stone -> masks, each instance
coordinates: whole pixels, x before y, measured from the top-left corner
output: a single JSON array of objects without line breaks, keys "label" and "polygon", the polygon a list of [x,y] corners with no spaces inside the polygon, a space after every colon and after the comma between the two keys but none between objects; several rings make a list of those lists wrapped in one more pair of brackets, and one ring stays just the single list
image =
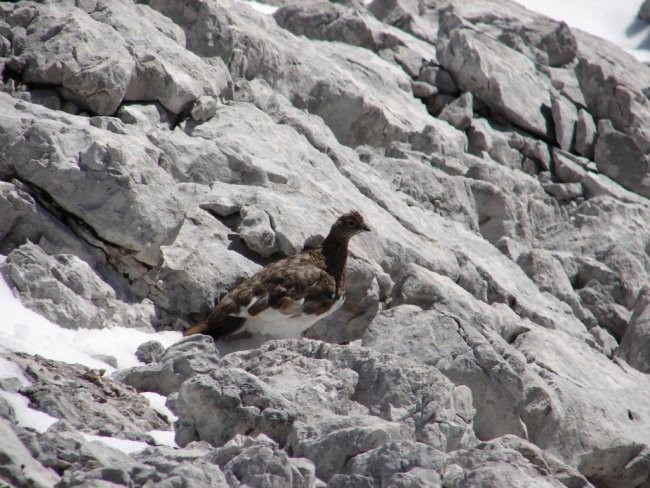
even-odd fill
[{"label": "stone", "polygon": [[627,190],[607,176],[591,172],[587,172],[584,176],[581,181],[584,187],[587,198],[592,198],[600,196],[609,196],[621,201],[631,203],[645,204],[647,200],[633,192]]},{"label": "stone", "polygon": [[427,83],[435,87],[442,94],[452,96],[454,97],[458,95],[458,87],[450,72],[440,66],[433,65],[435,66],[424,66],[419,73],[418,78],[419,81]]},{"label": "stone", "polygon": [[140,392],[147,391],[167,395],[178,390],[183,381],[198,373],[206,373],[218,364],[219,354],[211,337],[196,335],[183,340],[171,346],[161,354],[145,365],[121,370],[113,374],[113,378],[129,385]]},{"label": "stone", "polygon": [[588,158],[594,158],[594,144],[597,134],[597,128],[592,116],[585,109],[581,108],[578,111],[578,115],[575,132],[575,149],[579,154]]},{"label": "stone", "polygon": [[568,183],[581,183],[588,173],[585,168],[588,160],[582,159],[560,149],[554,148],[552,152],[553,158],[553,169],[556,176],[561,182]]},{"label": "stone", "polygon": [[419,4],[411,0],[373,0],[367,4],[367,9],[377,18],[387,24],[392,25],[413,35],[413,36],[433,44],[436,37],[436,32],[434,27],[427,22],[422,21],[419,15],[420,13]]},{"label": "stone", "polygon": [[578,45],[577,41],[568,25],[564,22],[560,22],[557,28],[543,37],[542,41],[542,45],[548,54],[548,62],[550,66],[561,66],[569,63],[575,59],[578,51]]},{"label": "stone", "polygon": [[[209,374],[195,376],[183,383],[173,407],[180,417],[176,423],[178,443],[182,445],[199,438],[225,448],[235,436],[246,431],[265,435],[281,444],[289,442],[292,454],[310,459],[315,465],[318,478],[327,480],[342,469],[350,456],[400,438],[417,439],[440,449],[450,449],[460,445],[472,445],[474,437],[468,424],[473,414],[469,392],[466,388],[453,388],[445,378],[433,369],[395,357],[389,361],[378,353],[362,348],[329,345],[317,341],[288,340],[268,342],[259,349],[234,353],[224,357],[222,366]],[[436,422],[432,423],[430,415],[405,417],[415,402],[423,402],[423,410],[436,409]],[[397,384],[407,387],[410,378],[427,378],[413,390],[409,387],[396,395],[393,386]],[[210,421],[204,422],[203,410],[210,411]],[[244,390],[240,388],[241,383],[238,379],[246,378]],[[316,373],[319,380],[309,380]]]},{"label": "stone", "polygon": [[[24,82],[56,85],[60,86],[63,96],[70,99],[75,103],[101,115],[109,115],[115,112],[124,98],[136,64],[128,51],[121,36],[107,25],[95,21],[86,13],[68,6],[57,7],[50,5],[44,5],[39,8],[31,21],[25,49],[12,61],[15,70],[21,72]],[[65,47],[73,43],[77,49],[74,54]],[[56,28],[56,34],[52,35],[52,28]],[[105,46],[111,46],[109,51]]]},{"label": "stone", "polygon": [[349,259],[348,270],[346,284],[346,300],[341,308],[326,318],[319,321],[303,333],[304,337],[321,340],[332,343],[345,343],[360,339],[380,308],[380,304],[385,301],[390,294],[393,283],[391,277],[380,270],[356,259]]},{"label": "stone", "polygon": [[427,83],[420,81],[416,81],[411,84],[413,94],[415,97],[425,99],[431,97],[437,93],[438,91],[436,87]]},{"label": "stone", "polygon": [[114,291],[93,272],[89,265],[74,255],[48,256],[38,245],[27,243],[11,252],[4,263],[0,264],[0,271],[7,281],[15,287],[24,298],[24,303],[31,309],[68,328],[101,328],[109,320],[115,297]]},{"label": "stone", "polygon": [[[557,401],[574,405],[571,410],[556,410],[549,404],[554,413],[547,412],[539,417],[541,422],[528,433],[534,436],[536,445],[546,450],[552,445],[559,446],[554,452],[568,465],[577,467],[582,475],[596,484],[623,486],[634,486],[637,481],[647,479],[646,461],[640,458],[623,456],[627,459],[621,463],[619,453],[636,452],[643,444],[644,428],[637,420],[644,408],[642,403],[635,402],[629,403],[630,392],[639,390],[639,381],[646,382],[642,374],[629,367],[622,368],[597,351],[572,339],[561,340],[553,339],[544,331],[532,331],[518,337],[514,344],[526,357],[532,368],[549,377],[546,381],[553,385]],[[571,416],[578,430],[571,436],[554,427],[555,422],[561,425],[568,421]],[[609,422],[603,423],[601,413],[603,409],[612,413]],[[589,390],[586,395],[576,394],[578,385]],[[603,450],[598,446],[602,441],[611,446]],[[616,394],[612,394],[611,384],[604,384],[604,378],[614,386]],[[574,355],[575,360],[567,361],[568,355]],[[610,444],[613,437],[617,439],[614,446]],[[599,428],[590,427],[594,421]],[[554,370],[551,374],[548,370],[549,366]]]},{"label": "stone", "polygon": [[182,447],[195,440],[205,440],[218,447],[222,446],[236,435],[240,434],[255,435],[264,433],[277,442],[284,444],[287,440],[291,426],[297,415],[295,408],[288,401],[250,373],[235,369],[218,369],[207,375],[195,376],[182,383],[173,405],[174,411],[179,417],[175,424],[175,442]]},{"label": "stone", "polygon": [[262,434],[254,438],[238,435],[222,447],[211,452],[207,457],[212,463],[221,466],[226,476],[230,479],[234,478],[245,486],[290,486],[304,488],[313,487],[316,479],[314,473],[314,465],[306,459],[290,457],[273,441]]},{"label": "stone", "polygon": [[545,191],[552,195],[560,201],[574,200],[578,198],[582,198],[584,195],[584,191],[582,183],[548,183],[542,185]]},{"label": "stone", "polygon": [[197,122],[201,123],[206,121],[215,115],[218,108],[218,102],[216,98],[209,96],[205,95],[196,100],[190,113],[192,118]]},{"label": "stone", "polygon": [[559,260],[554,257],[549,251],[539,249],[535,249],[527,253],[521,254],[517,259],[517,263],[536,284],[542,292],[548,292],[552,294],[569,305],[576,316],[584,320],[585,316],[581,303],[566,273]]},{"label": "stone", "polygon": [[[643,486],[648,484],[648,377],[642,371],[644,301],[649,281],[650,205],[640,189],[650,148],[649,69],[613,45],[510,2],[385,0],[293,3],[264,14],[249,3],[230,0],[68,1],[62,3],[0,2],[0,221],[0,262],[12,293],[63,325],[182,331],[202,321],[222,294],[267,263],[320,242],[336,215],[357,208],[374,231],[351,245],[345,306],[294,341],[216,341],[200,336],[182,339],[164,351],[155,343],[142,344],[137,354],[142,363],[112,375],[23,354],[2,354],[0,388],[32,398],[30,407],[62,417],[44,432],[24,428],[10,402],[0,400],[0,417],[6,421],[4,483],[21,486],[45,478],[41,486],[452,486]],[[148,401],[177,413],[177,433],[169,431],[169,414],[150,409]],[[3,346],[15,344],[21,327],[2,327]],[[428,89],[425,99],[413,98],[413,85]],[[184,447],[163,447],[175,434]],[[640,156],[629,168],[617,157]],[[116,358],[94,355],[109,367]],[[631,348],[625,360],[617,341]]]},{"label": "stone", "polygon": [[603,120],[599,122],[598,135],[594,147],[594,159],[599,171],[620,184],[625,188],[646,197],[650,197],[650,177],[648,173],[650,166],[650,160],[648,156],[635,138],[613,128],[611,123]]},{"label": "stone", "polygon": [[144,469],[132,473],[132,477],[135,484],[154,483],[161,486],[170,488],[182,484],[186,484],[194,486],[227,486],[226,476],[220,466],[204,459],[214,451],[204,443],[195,443],[184,449],[173,448],[161,446],[155,447],[148,447],[133,454],[134,458],[143,466],[150,469]]},{"label": "stone", "polygon": [[482,151],[486,151],[492,159],[513,169],[521,169],[523,157],[520,151],[511,146],[509,133],[494,127],[488,120],[481,118],[472,119],[468,130],[469,152],[476,155],[480,155]]},{"label": "stone", "polygon": [[569,151],[573,148],[574,144],[576,129],[576,125],[578,118],[578,111],[574,104],[569,100],[560,95],[551,95],[552,109],[552,113],[555,129],[555,138],[560,148],[564,150]]},{"label": "stone", "polygon": [[612,358],[618,349],[619,348],[619,344],[615,337],[606,329],[599,326],[595,326],[589,329],[590,334],[593,336],[597,345],[607,357]]},{"label": "stone", "polygon": [[0,450],[0,454],[2,457],[2,465],[0,468],[0,479],[11,484],[11,486],[54,486],[60,480],[60,476],[52,469],[44,466],[35,459],[30,451],[23,443],[15,431],[11,422],[3,418],[0,421],[0,434],[3,440]]},{"label": "stone", "polygon": [[471,126],[473,115],[473,98],[471,92],[466,92],[457,99],[444,107],[438,115],[439,118],[449,123],[453,126],[460,130],[464,130]]},{"label": "stone", "polygon": [[625,361],[633,367],[644,373],[648,373],[650,370],[646,354],[648,341],[648,331],[650,308],[650,290],[646,287],[641,290],[637,299],[630,321],[629,325],[620,342],[620,346],[615,355]]},{"label": "stone", "polygon": [[[525,407],[519,403],[516,391],[519,381],[514,371],[517,367],[500,358],[498,351],[505,346],[494,344],[496,333],[484,331],[480,332],[470,326],[463,328],[460,318],[464,312],[455,304],[450,304],[453,315],[443,311],[424,311],[413,305],[401,305],[378,316],[369,329],[363,341],[364,345],[383,352],[390,350],[397,354],[435,366],[456,383],[469,386],[476,408],[475,428],[478,436],[489,438],[509,432],[521,434],[525,428],[516,410]],[[512,414],[504,415],[504,410],[499,409],[500,415],[495,416],[496,410],[486,406],[502,403],[509,404]],[[409,324],[404,330],[397,331],[393,326],[398,323]],[[472,303],[474,309],[481,309]],[[484,369],[488,363],[493,366]]]},{"label": "stone", "polygon": [[263,209],[252,206],[245,206],[240,209],[241,222],[236,230],[248,247],[259,254],[263,257],[267,257],[279,250],[272,222],[269,215]]},{"label": "stone", "polygon": [[142,363],[149,364],[153,362],[158,360],[165,350],[163,346],[160,342],[153,340],[141,344],[137,349],[135,353],[137,359]]},{"label": "stone", "polygon": [[181,114],[192,108],[193,103],[203,97],[215,97],[228,94],[232,84],[231,78],[225,65],[222,61],[215,59],[208,62],[184,48],[186,37],[180,27],[147,5],[135,5],[120,2],[112,5],[100,5],[91,15],[98,23],[109,26],[121,36],[123,45],[132,53],[134,64],[133,72],[123,99],[129,101],[156,101],[172,113]]},{"label": "stone", "polygon": [[134,440],[149,440],[147,432],[155,429],[164,430],[169,428],[168,421],[150,407],[148,401],[119,383],[103,376],[104,372],[100,370],[93,370],[81,365],[64,363],[24,354],[13,353],[5,355],[23,371],[31,371],[29,375],[32,385],[21,387],[21,393],[29,398],[31,407],[56,418],[65,420],[68,425],[90,434],[119,437]]},{"label": "stone", "polygon": [[629,312],[622,306],[614,302],[608,295],[603,286],[600,282],[594,280],[586,283],[588,284],[577,291],[579,297],[583,306],[591,312],[597,320],[599,325],[610,330],[619,341],[623,338],[627,329],[630,318]]},{"label": "stone", "polygon": [[[16,132],[30,126],[31,138],[12,139],[12,143],[4,143],[0,173],[5,174],[14,172],[16,177],[35,190],[47,192],[56,208],[85,222],[99,238],[132,251],[143,261],[150,264],[157,262],[159,245],[170,241],[177,232],[185,214],[176,190],[170,187],[172,180],[157,164],[158,150],[143,140],[135,144],[110,132],[83,124],[58,121],[29,123],[38,116],[33,113],[28,117],[20,116],[15,105],[8,103],[6,115],[0,122],[6,138],[13,138]],[[31,155],[29,161],[13,166],[8,161],[18,161],[27,154]],[[49,164],[39,164],[40,158],[46,158]],[[158,214],[162,208],[164,215]]]},{"label": "stone", "polygon": [[[457,28],[450,31],[448,40],[442,40],[437,47],[437,55],[442,66],[450,72],[461,90],[470,92],[515,125],[544,138],[549,138],[549,123],[543,113],[552,106],[549,94],[550,81],[538,72],[532,62],[523,55],[499,43],[478,30]],[[514,72],[517,76],[509,76]]]}]

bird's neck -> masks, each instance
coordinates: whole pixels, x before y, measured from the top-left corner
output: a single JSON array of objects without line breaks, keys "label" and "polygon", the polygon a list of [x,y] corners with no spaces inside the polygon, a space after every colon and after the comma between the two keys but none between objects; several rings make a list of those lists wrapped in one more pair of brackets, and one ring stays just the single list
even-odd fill
[{"label": "bird's neck", "polygon": [[327,270],[336,280],[337,290],[337,295],[341,295],[345,293],[346,264],[348,253],[348,245],[349,239],[345,237],[329,234],[322,244],[322,253],[324,257]]}]

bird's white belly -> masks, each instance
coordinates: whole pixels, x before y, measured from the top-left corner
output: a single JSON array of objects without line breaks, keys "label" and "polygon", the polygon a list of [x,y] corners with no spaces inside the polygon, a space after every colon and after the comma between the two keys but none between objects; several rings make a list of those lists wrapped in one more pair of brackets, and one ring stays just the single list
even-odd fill
[{"label": "bird's white belly", "polygon": [[328,316],[343,306],[344,297],[341,297],[333,304],[331,308],[321,315],[312,314],[306,315],[298,313],[295,315],[286,315],[270,307],[266,309],[254,316],[250,316],[245,310],[238,315],[247,319],[243,329],[253,334],[265,335],[274,338],[297,338],[301,337],[302,332],[321,319]]}]

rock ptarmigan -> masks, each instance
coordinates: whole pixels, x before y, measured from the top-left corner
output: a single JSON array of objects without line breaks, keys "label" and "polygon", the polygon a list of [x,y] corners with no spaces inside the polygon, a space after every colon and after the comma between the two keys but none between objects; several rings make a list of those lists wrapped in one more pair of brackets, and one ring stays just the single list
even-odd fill
[{"label": "rock ptarmigan", "polygon": [[185,336],[200,333],[223,339],[254,335],[266,336],[270,338],[299,338],[301,333],[317,321],[329,315],[341,307],[345,298],[346,268],[349,239],[355,235],[369,229],[360,213],[353,211],[340,216],[332,226],[328,235],[320,246],[280,260],[265,267],[227,293],[214,308],[206,320],[187,330]]}]

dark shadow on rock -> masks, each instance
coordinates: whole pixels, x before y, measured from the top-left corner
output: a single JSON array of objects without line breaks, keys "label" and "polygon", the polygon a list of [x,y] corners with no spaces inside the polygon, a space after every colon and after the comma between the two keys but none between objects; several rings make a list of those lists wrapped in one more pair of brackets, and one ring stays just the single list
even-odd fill
[{"label": "dark shadow on rock", "polygon": [[642,20],[637,17],[635,17],[633,21],[627,26],[625,30],[625,34],[628,38],[636,35],[644,30],[648,28],[649,24]]}]

